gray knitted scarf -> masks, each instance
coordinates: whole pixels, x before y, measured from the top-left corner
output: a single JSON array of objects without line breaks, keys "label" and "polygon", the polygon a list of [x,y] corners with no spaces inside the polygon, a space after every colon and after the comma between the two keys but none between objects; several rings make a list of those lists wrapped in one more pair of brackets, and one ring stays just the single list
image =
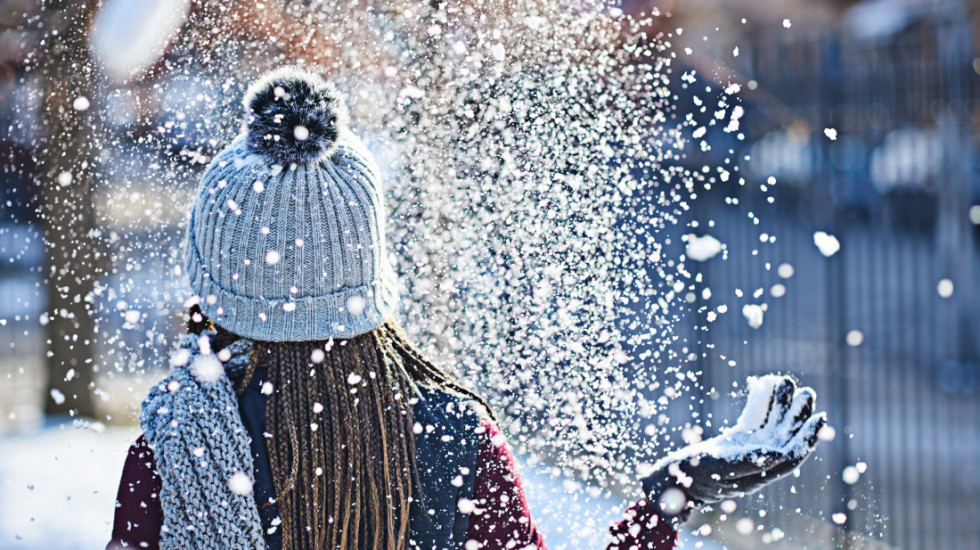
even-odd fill
[{"label": "gray knitted scarf", "polygon": [[225,373],[225,368],[242,368],[247,364],[252,345],[249,340],[238,340],[215,356],[210,347],[210,334],[185,336],[171,359],[172,369],[165,379],[152,388],[142,405],[140,423],[154,456],[161,481],[160,499],[164,515],[160,544],[161,549],[217,548],[240,549],[265,549],[259,513],[252,493],[253,467],[249,437],[241,418],[233,385]]}]

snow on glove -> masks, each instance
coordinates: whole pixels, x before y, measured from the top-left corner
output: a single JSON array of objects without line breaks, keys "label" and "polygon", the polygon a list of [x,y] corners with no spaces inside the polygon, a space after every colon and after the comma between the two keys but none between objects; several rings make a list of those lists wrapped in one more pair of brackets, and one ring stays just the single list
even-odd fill
[{"label": "snow on glove", "polygon": [[789,474],[812,453],[818,441],[818,432],[826,423],[826,413],[813,414],[816,394],[810,387],[798,388],[791,377],[777,375],[748,378],[749,395],[745,407],[736,424],[718,436],[677,450],[657,461],[652,475],[642,480],[645,493],[664,516],[678,516],[681,521],[685,520],[693,507],[747,494]]}]

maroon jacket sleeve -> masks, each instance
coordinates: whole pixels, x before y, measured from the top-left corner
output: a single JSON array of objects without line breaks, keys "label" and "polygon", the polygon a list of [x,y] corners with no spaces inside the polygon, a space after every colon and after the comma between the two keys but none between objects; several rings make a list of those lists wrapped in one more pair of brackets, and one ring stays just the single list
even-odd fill
[{"label": "maroon jacket sleeve", "polygon": [[506,550],[530,548],[547,550],[542,535],[533,523],[512,450],[497,426],[487,418],[482,418],[481,429],[484,437],[478,449],[473,497],[476,511],[471,517],[467,533],[468,541],[478,541],[480,550]]},{"label": "maroon jacket sleeve", "polygon": [[159,498],[160,480],[157,474],[152,453],[142,434],[130,448],[124,467],[117,496],[115,514],[111,540],[107,546],[107,550],[126,548],[158,550],[160,534],[163,519],[163,513]]},{"label": "maroon jacket sleeve", "polygon": [[[481,550],[506,550],[529,548],[547,550],[542,534],[533,523],[513,453],[497,425],[484,417],[481,428],[485,437],[479,447],[475,474],[474,501],[476,512],[471,517],[467,538],[478,543]],[[614,538],[606,550],[672,550],[677,534],[669,523],[660,519],[655,513],[652,504],[642,499],[628,509],[623,520],[612,526],[610,530]]]},{"label": "maroon jacket sleeve", "polygon": [[670,550],[674,548],[677,540],[677,534],[673,526],[667,521],[661,518],[655,513],[654,505],[645,499],[641,499],[627,509],[622,520],[613,525],[610,529],[613,539],[606,550]]}]

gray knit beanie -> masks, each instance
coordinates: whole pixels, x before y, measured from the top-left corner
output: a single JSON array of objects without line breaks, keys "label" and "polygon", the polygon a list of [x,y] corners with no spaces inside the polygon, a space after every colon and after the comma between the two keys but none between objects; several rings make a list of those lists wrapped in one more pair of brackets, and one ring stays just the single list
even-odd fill
[{"label": "gray knit beanie", "polygon": [[212,160],[203,176],[190,219],[185,260],[189,281],[204,313],[218,325],[245,338],[266,341],[305,341],[353,337],[379,327],[394,309],[397,300],[394,275],[387,260],[380,174],[369,152],[347,127],[347,108],[336,89],[312,73],[291,67],[269,72],[251,85],[244,100],[248,120],[239,136]]}]

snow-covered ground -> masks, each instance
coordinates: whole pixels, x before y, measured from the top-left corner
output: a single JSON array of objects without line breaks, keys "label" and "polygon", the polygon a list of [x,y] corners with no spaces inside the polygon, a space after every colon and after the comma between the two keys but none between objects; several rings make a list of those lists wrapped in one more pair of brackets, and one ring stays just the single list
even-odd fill
[{"label": "snow-covered ground", "polygon": [[28,434],[0,437],[0,548],[26,550],[59,548],[67,550],[104,548],[108,541],[119,478],[128,447],[138,434],[137,428],[109,428],[100,433],[91,429],[74,427],[71,423],[63,423]]},{"label": "snow-covered ground", "polygon": [[[109,428],[101,431],[75,427],[70,423],[61,423],[29,434],[11,435],[0,438],[0,549],[35,550],[57,548],[65,550],[103,548],[109,537],[117,487],[127,448],[139,433],[136,428]],[[525,467],[523,471],[527,493],[536,522],[544,533],[551,550],[601,549],[605,546],[608,526],[619,518],[625,503],[611,498],[591,498],[574,484],[552,476],[542,467]],[[722,546],[687,534],[683,547],[721,550]]]}]

